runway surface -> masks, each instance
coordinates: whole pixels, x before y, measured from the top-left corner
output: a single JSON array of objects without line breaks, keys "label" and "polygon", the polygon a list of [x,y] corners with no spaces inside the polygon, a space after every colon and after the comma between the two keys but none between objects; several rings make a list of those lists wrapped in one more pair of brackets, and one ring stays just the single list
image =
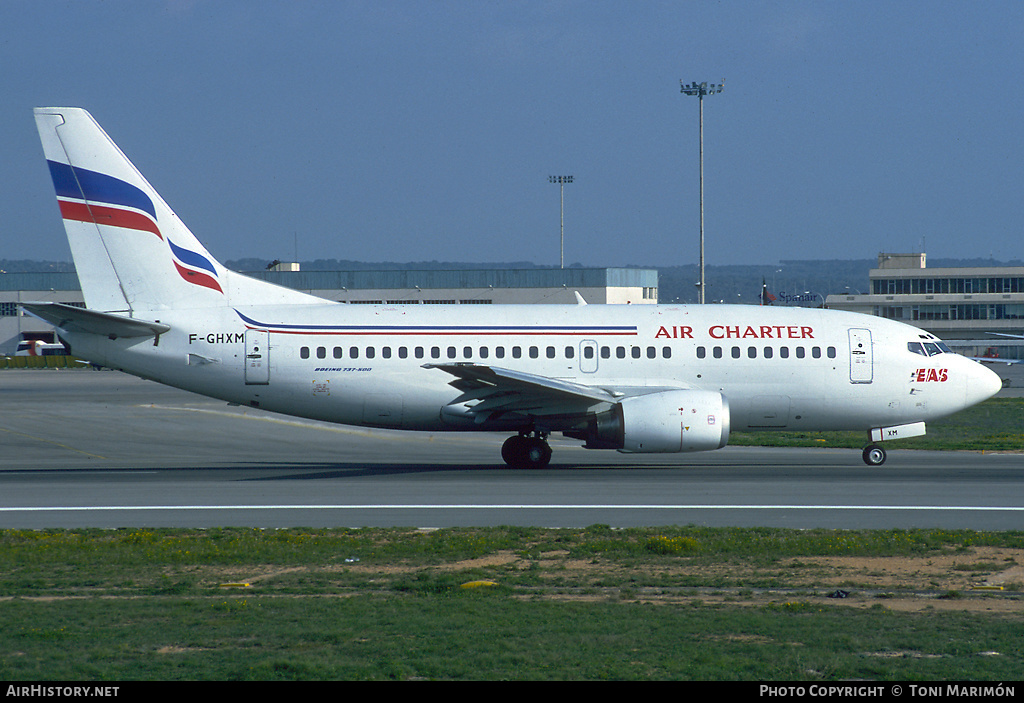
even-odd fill
[{"label": "runway surface", "polygon": [[0,371],[0,528],[167,526],[314,527],[524,525],[571,527],[599,524],[638,526],[677,524],[850,528],[932,527],[995,530],[1024,529],[1024,459],[1021,455],[892,450],[884,467],[867,467],[856,450],[728,448],[715,452],[677,455],[633,455],[581,449],[578,443],[552,438],[554,457],[549,469],[517,472],[504,467],[499,452],[503,436],[361,430],[286,417],[226,404],[111,371]]}]

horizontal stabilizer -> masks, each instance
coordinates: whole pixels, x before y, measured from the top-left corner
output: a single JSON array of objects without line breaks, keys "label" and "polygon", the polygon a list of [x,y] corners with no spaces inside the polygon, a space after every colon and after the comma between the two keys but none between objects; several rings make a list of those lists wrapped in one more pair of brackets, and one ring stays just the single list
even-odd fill
[{"label": "horizontal stabilizer", "polygon": [[167,332],[172,328],[165,324],[120,316],[53,302],[20,303],[27,312],[40,319],[68,332],[77,332],[101,335],[111,338],[128,337],[153,337]]}]

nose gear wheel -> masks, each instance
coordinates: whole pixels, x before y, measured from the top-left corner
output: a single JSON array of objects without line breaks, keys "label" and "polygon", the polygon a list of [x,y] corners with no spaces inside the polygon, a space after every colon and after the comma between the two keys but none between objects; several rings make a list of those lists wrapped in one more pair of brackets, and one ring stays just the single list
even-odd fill
[{"label": "nose gear wheel", "polygon": [[887,457],[885,449],[877,445],[872,444],[866,447],[862,453],[862,457],[865,463],[871,466],[878,466],[883,464]]}]

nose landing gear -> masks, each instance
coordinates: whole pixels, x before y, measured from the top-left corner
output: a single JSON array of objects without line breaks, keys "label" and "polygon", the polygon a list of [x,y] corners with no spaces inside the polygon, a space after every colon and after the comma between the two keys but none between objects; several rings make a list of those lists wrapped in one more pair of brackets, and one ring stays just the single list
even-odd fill
[{"label": "nose landing gear", "polygon": [[887,457],[885,449],[880,446],[875,444],[871,444],[864,449],[862,453],[863,461],[870,466],[878,466],[883,464]]},{"label": "nose landing gear", "polygon": [[547,434],[536,431],[531,434],[524,432],[509,438],[503,443],[501,454],[504,461],[512,468],[524,468],[537,469],[546,467],[551,459],[552,451],[546,440]]}]

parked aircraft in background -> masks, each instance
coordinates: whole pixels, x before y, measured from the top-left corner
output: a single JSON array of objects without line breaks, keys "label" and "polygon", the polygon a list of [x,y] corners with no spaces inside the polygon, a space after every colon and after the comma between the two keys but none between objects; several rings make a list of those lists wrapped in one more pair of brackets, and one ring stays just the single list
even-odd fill
[{"label": "parked aircraft in background", "polygon": [[1000,379],[990,370],[941,346],[934,336],[895,321],[839,311],[731,305],[628,306],[624,305],[356,306],[340,304],[250,278],[224,268],[205,249],[87,112],[77,108],[39,108],[34,112],[87,307],[25,302],[24,309],[53,324],[76,357],[207,396],[287,414],[353,425],[428,431],[510,432],[501,452],[506,463],[519,467],[545,467],[552,454],[546,439],[554,431],[583,442],[586,447],[631,452],[691,452],[725,447],[732,429],[861,430],[869,435],[864,461],[880,465],[887,455],[878,442],[925,433],[925,423],[982,401],[999,391]]},{"label": "parked aircraft in background", "polygon": [[[1024,360],[1000,357],[997,346],[990,346],[993,340],[975,339],[955,339],[949,341],[949,345],[959,350],[973,350],[979,347],[985,347],[985,350],[981,356],[976,356],[965,354],[968,358],[981,363],[990,364],[1003,364],[1010,365],[1020,363]],[[1024,339],[1024,335],[1005,333],[989,332],[990,335],[1018,339]],[[1019,346],[1023,342],[1007,342],[999,346]]]},{"label": "parked aircraft in background", "polygon": [[1000,363],[1010,365],[1010,364],[1021,363],[1021,360],[1009,359],[999,357],[997,349],[994,347],[988,347],[981,357],[967,357],[982,363]]}]

